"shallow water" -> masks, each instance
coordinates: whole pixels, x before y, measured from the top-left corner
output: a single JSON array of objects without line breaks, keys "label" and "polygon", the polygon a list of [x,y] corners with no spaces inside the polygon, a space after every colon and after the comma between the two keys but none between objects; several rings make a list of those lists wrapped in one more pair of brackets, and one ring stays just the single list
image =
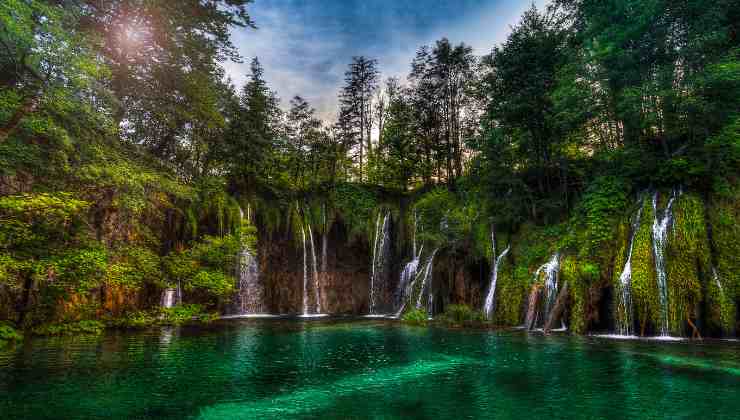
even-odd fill
[{"label": "shallow water", "polygon": [[356,418],[492,418],[499,419],[534,418],[736,418],[740,412],[740,344],[730,342],[716,343],[660,342],[583,337],[529,335],[519,332],[497,332],[408,327],[391,321],[310,320],[228,320],[206,328],[182,328],[143,333],[116,333],[100,337],[35,339],[0,353],[0,410],[3,418],[176,418],[333,419]]}]

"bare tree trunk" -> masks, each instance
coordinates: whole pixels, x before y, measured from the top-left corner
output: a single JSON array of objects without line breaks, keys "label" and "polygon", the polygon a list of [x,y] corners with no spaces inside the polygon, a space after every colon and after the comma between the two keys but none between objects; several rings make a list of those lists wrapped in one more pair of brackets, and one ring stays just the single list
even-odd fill
[{"label": "bare tree trunk", "polygon": [[568,284],[569,283],[565,282],[562,287],[559,293],[553,308],[548,316],[546,323],[544,327],[544,331],[546,334],[550,332],[554,324],[561,318],[566,306],[567,301],[568,297]]},{"label": "bare tree trunk", "polygon": [[540,295],[541,285],[537,284],[534,284],[530,292],[528,302],[528,307],[526,315],[525,322],[524,326],[526,330],[533,330],[535,321],[536,321],[537,307]]}]

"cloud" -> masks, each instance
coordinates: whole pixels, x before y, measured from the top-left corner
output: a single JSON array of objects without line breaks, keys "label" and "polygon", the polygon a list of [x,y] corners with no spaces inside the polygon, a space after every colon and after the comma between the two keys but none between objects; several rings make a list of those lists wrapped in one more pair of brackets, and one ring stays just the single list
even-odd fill
[{"label": "cloud", "polygon": [[[309,0],[256,0],[249,10],[259,30],[240,29],[233,31],[233,41],[245,59],[243,63],[225,63],[226,72],[239,87],[244,83],[249,73],[249,63],[254,56],[258,57],[265,69],[265,78],[280,97],[285,108],[293,96],[302,95],[317,109],[319,116],[326,120],[333,120],[337,111],[337,97],[348,64],[353,56],[364,55],[378,59],[383,78],[390,76],[405,78],[410,68],[410,63],[420,45],[430,45],[442,37],[448,37],[453,43],[464,42],[473,47],[477,55],[487,54],[494,45],[503,41],[523,11],[531,5],[529,1],[507,0],[488,1],[482,0],[364,0],[313,1]],[[547,0],[536,0],[540,9]]]}]

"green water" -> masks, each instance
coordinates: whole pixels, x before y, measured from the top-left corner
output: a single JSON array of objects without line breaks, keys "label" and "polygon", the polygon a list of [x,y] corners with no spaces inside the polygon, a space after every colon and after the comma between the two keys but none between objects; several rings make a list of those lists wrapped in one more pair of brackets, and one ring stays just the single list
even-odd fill
[{"label": "green water", "polygon": [[30,340],[14,349],[0,351],[0,419],[71,418],[174,418],[226,419],[235,418],[274,419],[290,418],[321,419],[370,418],[440,419],[599,418],[738,418],[740,414],[740,346],[736,343],[661,343],[637,341],[621,341],[584,337],[546,337],[514,332],[469,331],[408,327],[386,321],[337,321],[262,320],[225,322],[206,328],[183,328],[144,333],[116,333],[101,337],[41,339]]}]

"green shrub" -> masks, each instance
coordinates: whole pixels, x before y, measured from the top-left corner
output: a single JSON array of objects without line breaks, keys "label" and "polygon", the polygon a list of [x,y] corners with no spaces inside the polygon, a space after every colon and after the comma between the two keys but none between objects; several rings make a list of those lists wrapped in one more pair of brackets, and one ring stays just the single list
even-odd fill
[{"label": "green shrub", "polygon": [[103,322],[95,320],[82,320],[82,321],[53,324],[46,324],[36,327],[32,330],[33,334],[43,336],[82,335],[80,334],[97,335],[102,334],[105,329],[105,325]]},{"label": "green shrub", "polygon": [[0,348],[12,343],[18,342],[23,339],[23,335],[19,332],[12,326],[6,323],[0,323]]},{"label": "green shrub", "polygon": [[455,326],[469,326],[475,324],[484,322],[484,317],[481,311],[478,311],[473,309],[467,305],[463,304],[448,305],[443,314],[437,319],[442,323]]},{"label": "green shrub", "polygon": [[236,280],[233,275],[236,265],[236,257],[241,247],[240,234],[221,237],[205,237],[203,241],[195,244],[191,248],[181,252],[173,252],[163,259],[166,273],[171,280],[180,280],[186,291],[201,291],[214,297],[225,297],[233,293]]},{"label": "green shrub", "polygon": [[426,311],[422,309],[413,309],[403,314],[402,321],[405,323],[413,325],[427,325],[428,321],[428,315]]},{"label": "green shrub", "polygon": [[165,325],[180,325],[192,322],[210,322],[218,317],[218,315],[206,312],[204,306],[195,304],[190,304],[188,305],[180,305],[170,308],[164,308],[160,309],[160,324]]}]

